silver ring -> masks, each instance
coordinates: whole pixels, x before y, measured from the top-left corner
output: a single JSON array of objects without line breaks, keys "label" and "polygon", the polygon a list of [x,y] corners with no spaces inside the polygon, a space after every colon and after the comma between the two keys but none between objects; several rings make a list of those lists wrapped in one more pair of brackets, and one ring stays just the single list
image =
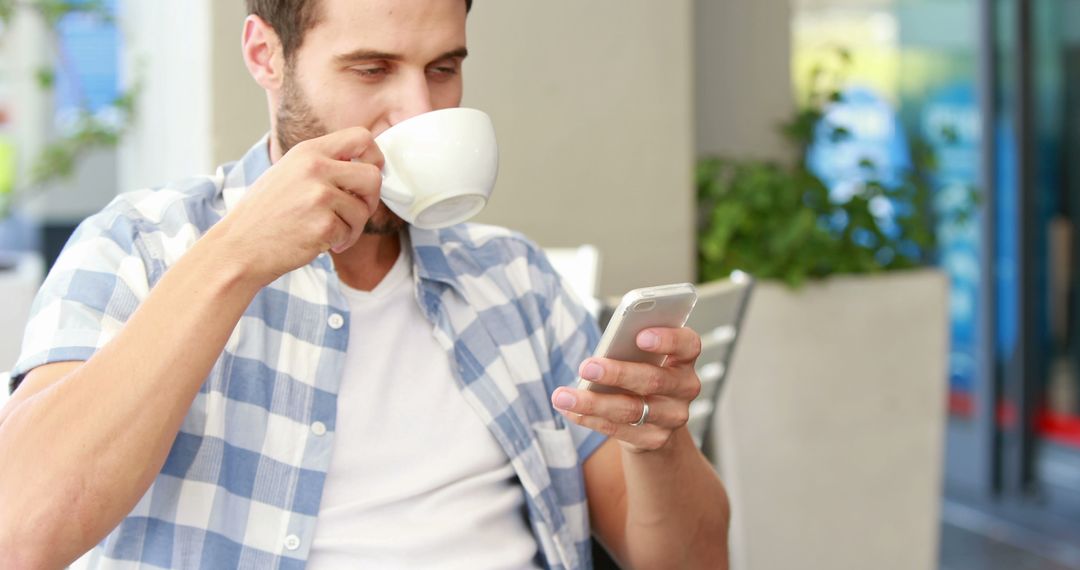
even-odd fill
[{"label": "silver ring", "polygon": [[643,406],[642,412],[640,417],[637,421],[630,424],[630,425],[635,427],[639,427],[645,424],[649,416],[650,411],[650,407],[648,403],[643,396],[641,399]]}]

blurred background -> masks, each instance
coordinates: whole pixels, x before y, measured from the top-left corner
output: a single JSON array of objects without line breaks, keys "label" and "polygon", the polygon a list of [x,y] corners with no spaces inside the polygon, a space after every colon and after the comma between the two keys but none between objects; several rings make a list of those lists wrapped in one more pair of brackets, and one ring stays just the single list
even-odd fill
[{"label": "blurred background", "polygon": [[[1080,78],[1080,0],[591,0],[477,2],[470,17],[465,104],[494,117],[502,152],[498,187],[480,221],[518,229],[551,250],[592,246],[590,294],[602,301],[631,288],[667,282],[723,280],[735,268],[757,278],[734,353],[725,354],[710,454],[729,486],[735,508],[732,547],[736,568],[1080,568]],[[268,128],[266,101],[239,58],[242,0],[132,1],[1,0],[0,5],[0,371],[14,364],[33,292],[74,227],[120,192],[213,172],[216,165],[239,158]]]}]

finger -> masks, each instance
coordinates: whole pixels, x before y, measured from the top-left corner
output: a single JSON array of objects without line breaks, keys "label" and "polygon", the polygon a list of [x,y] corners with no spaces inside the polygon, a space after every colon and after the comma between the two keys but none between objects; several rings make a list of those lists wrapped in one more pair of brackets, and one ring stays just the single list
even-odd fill
[{"label": "finger", "polygon": [[347,229],[340,239],[334,241],[329,250],[336,254],[339,254],[349,249],[355,244],[363,230],[356,230],[354,225],[349,224],[347,220],[339,214],[335,212],[335,214],[341,222]]},{"label": "finger", "polygon": [[349,229],[343,240],[334,244],[333,249],[334,253],[340,253],[352,247],[361,236],[368,220],[374,211],[365,199],[346,190],[337,190],[341,196],[334,201],[332,208],[336,214]]},{"label": "finger", "polygon": [[381,170],[385,163],[385,158],[379,146],[373,143],[365,148],[361,154],[352,158],[352,161],[366,163],[374,166]]},{"label": "finger", "polygon": [[643,363],[629,362],[603,358],[590,358],[583,363],[579,370],[581,378],[600,384],[618,388],[642,395],[660,395],[680,398],[689,401],[700,391],[700,382],[690,369],[659,366]]},{"label": "finger", "polygon": [[382,181],[381,172],[377,166],[371,164],[359,162],[333,161],[333,164],[327,165],[327,175],[330,183],[365,202],[369,211],[373,212],[377,209]]},{"label": "finger", "polygon": [[673,431],[657,426],[647,424],[642,426],[631,426],[627,424],[618,424],[606,419],[593,416],[587,416],[559,410],[561,414],[569,420],[581,426],[606,435],[629,444],[640,450],[656,450],[662,448],[670,441]]},{"label": "finger", "polygon": [[[632,424],[641,419],[644,409],[644,398],[634,395],[601,393],[563,387],[555,391],[552,397],[553,406],[560,410],[604,419],[616,424]],[[688,419],[688,405],[666,397],[648,397],[649,411],[646,423],[672,429],[685,425]]]},{"label": "finger", "polygon": [[324,252],[332,250],[338,253],[341,251],[340,245],[347,243],[351,234],[351,229],[348,223],[340,216],[335,211],[321,213],[320,229],[317,233],[316,243],[312,244],[318,247],[320,252]]},{"label": "finger", "polygon": [[370,131],[362,127],[352,127],[333,132],[326,135],[305,141],[295,147],[303,152],[312,152],[321,156],[329,157],[341,161],[350,161],[354,159],[360,159],[367,163],[373,164],[381,168],[383,164],[382,153],[378,148]]},{"label": "finger", "polygon": [[668,364],[693,363],[701,353],[701,340],[699,335],[690,328],[683,327],[681,328],[651,328],[641,331],[637,336],[636,341],[639,348],[652,353],[668,355]]}]

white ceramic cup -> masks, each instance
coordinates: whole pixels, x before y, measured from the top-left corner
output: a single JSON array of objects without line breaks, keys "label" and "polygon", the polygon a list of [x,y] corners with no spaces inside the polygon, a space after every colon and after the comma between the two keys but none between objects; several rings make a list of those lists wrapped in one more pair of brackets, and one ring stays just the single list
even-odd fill
[{"label": "white ceramic cup", "polygon": [[447,108],[417,115],[392,126],[374,139],[385,159],[382,175],[381,200],[395,213],[409,223],[423,229],[438,229],[462,222],[474,216],[484,208],[494,187],[498,168],[498,150],[492,121],[485,112],[468,108]]}]

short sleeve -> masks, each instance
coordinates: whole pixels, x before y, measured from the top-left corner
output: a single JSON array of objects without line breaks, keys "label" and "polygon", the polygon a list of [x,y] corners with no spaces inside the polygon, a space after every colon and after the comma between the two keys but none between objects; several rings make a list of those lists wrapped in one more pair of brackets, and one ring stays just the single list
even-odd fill
[{"label": "short sleeve", "polygon": [[142,243],[138,229],[139,222],[118,198],[104,210],[81,223],[66,244],[35,298],[24,335],[20,356],[11,373],[12,385],[16,386],[29,371],[44,364],[66,361],[86,361],[117,334],[150,290],[146,260],[149,256]]}]

